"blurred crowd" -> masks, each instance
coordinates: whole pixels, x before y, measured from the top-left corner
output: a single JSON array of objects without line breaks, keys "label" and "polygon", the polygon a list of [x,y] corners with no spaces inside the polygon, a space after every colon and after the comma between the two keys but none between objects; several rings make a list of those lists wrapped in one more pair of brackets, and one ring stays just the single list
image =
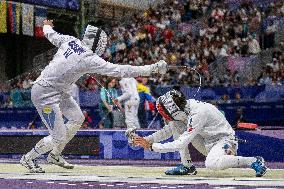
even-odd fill
[{"label": "blurred crowd", "polygon": [[[266,4],[261,6],[253,3],[244,3],[237,9],[229,9],[227,4],[223,0],[216,1],[212,0],[186,1],[171,0],[166,3],[161,5],[155,10],[150,9],[142,15],[135,15],[131,23],[116,26],[112,28],[111,39],[110,46],[105,55],[108,60],[115,63],[129,64],[134,65],[149,64],[161,59],[165,60],[169,63],[175,65],[185,65],[198,70],[205,79],[205,83],[210,86],[223,85],[222,81],[215,81],[210,72],[209,65],[220,57],[257,55],[262,50],[275,47],[275,34],[278,21],[275,17],[280,18],[284,16],[284,9],[283,2],[279,1],[275,3]],[[153,79],[154,84],[161,85],[173,85],[177,84],[194,85],[198,84],[198,77],[192,73],[188,73],[182,72],[178,73],[170,73],[158,79]],[[277,59],[280,69],[283,69],[283,64],[284,58],[282,54]],[[190,29],[181,29],[182,24],[188,25]],[[228,73],[230,80],[234,80],[231,75],[235,76],[237,74]],[[259,81],[253,81],[247,85],[255,85]],[[278,74],[281,78],[281,83],[283,83],[283,76]]]},{"label": "blurred crowd", "polygon": [[263,69],[262,75],[260,77],[258,83],[258,85],[283,85],[284,83],[284,61],[283,57],[284,57],[283,51],[284,49],[276,48],[273,51],[272,58],[272,62],[268,62],[264,68]]}]

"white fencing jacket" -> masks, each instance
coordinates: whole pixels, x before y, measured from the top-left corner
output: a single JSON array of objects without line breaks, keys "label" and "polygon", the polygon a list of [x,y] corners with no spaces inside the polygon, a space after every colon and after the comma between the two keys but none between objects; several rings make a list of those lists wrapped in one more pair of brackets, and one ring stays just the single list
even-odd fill
[{"label": "white fencing jacket", "polygon": [[225,137],[231,137],[235,135],[235,132],[230,125],[224,116],[215,106],[211,104],[198,101],[193,99],[188,99],[186,107],[190,113],[188,117],[186,130],[178,139],[171,142],[166,143],[162,144],[154,141],[161,141],[161,139],[166,139],[170,137],[173,129],[179,129],[174,127],[175,124],[171,124],[167,125],[162,129],[151,135],[147,137],[145,137],[148,141],[153,142],[152,147],[153,151],[162,153],[178,151],[182,149],[192,141],[198,133],[204,139],[205,143],[205,147],[209,150],[212,145],[219,140]]}]

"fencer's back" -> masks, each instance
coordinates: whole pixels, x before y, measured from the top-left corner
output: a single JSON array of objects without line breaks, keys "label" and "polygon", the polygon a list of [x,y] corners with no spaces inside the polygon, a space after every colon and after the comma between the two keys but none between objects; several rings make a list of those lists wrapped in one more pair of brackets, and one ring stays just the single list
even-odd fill
[{"label": "fencer's back", "polygon": [[47,83],[59,90],[65,91],[69,89],[72,85],[74,83],[86,72],[86,68],[82,61],[85,57],[94,54],[91,50],[83,46],[80,40],[73,37],[71,37],[69,41],[62,43],[58,49],[57,53],[54,56],[52,61],[45,68],[42,72],[40,77],[38,79],[39,81],[42,80]]},{"label": "fencer's back", "polygon": [[201,136],[205,139],[206,143],[209,143],[214,141],[225,136],[228,136],[235,135],[235,133],[231,126],[228,122],[223,114],[213,105],[208,103],[202,102],[196,100],[190,99],[189,101],[190,109],[190,113],[191,115],[195,114],[201,116],[197,116],[197,120],[198,119],[204,120],[204,125],[202,126],[203,128],[200,133]]}]

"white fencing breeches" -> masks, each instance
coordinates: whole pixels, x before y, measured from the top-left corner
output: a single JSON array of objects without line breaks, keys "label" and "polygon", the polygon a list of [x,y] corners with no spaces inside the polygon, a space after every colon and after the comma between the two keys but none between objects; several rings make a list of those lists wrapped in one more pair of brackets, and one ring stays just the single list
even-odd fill
[{"label": "white fencing breeches", "polygon": [[[48,129],[51,137],[52,137],[52,141],[48,140],[41,140],[41,146],[45,146],[45,150],[41,152],[53,150],[53,153],[60,154],[68,142],[73,138],[76,133],[80,128],[84,120],[84,116],[80,108],[75,101],[69,94],[57,91],[51,87],[45,87],[38,84],[35,84],[32,89],[32,100],[43,122]],[[68,120],[65,125],[64,122],[63,116]],[[46,147],[44,141],[49,141],[48,143],[46,142]]]},{"label": "white fencing breeches", "polygon": [[208,168],[216,170],[220,170],[235,167],[242,166],[242,161],[238,161],[244,157],[235,156],[235,152],[236,152],[238,148],[238,144],[236,140],[228,138],[223,138],[214,145],[213,146],[209,152],[206,158],[205,163],[206,168]]},{"label": "white fencing breeches", "polygon": [[129,100],[125,102],[125,122],[127,126],[127,129],[132,128],[138,128],[139,130],[140,126],[138,117],[138,113],[139,101],[131,100]]}]

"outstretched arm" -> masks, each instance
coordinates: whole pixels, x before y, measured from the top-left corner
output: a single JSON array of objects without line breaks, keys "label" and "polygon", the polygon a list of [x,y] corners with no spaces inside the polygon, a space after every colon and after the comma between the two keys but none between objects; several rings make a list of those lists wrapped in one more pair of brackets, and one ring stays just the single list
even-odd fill
[{"label": "outstretched arm", "polygon": [[161,130],[159,130],[152,134],[146,137],[144,137],[148,142],[152,144],[153,143],[157,143],[165,140],[169,138],[173,135],[173,125],[167,124],[169,125],[165,125]]},{"label": "outstretched arm", "polygon": [[51,43],[57,47],[60,47],[62,43],[63,43],[70,40],[74,39],[74,37],[66,35],[59,34],[59,33],[54,30],[53,29],[53,20],[44,20],[43,22],[44,26],[43,27],[43,31],[45,36]]},{"label": "outstretched arm", "polygon": [[140,137],[135,137],[134,142],[135,145],[138,146],[143,147],[144,149],[153,151],[161,153],[173,152],[182,150],[185,146],[189,144],[198,133],[200,131],[196,130],[192,131],[185,131],[178,139],[173,141],[173,142],[164,143],[164,144],[159,143],[155,143],[151,144],[149,141],[144,138]]},{"label": "outstretched arm", "polygon": [[151,65],[139,66],[121,65],[108,62],[98,56],[98,55],[94,54],[94,55],[87,58],[85,60],[86,65],[85,69],[86,73],[94,73],[115,77],[132,77],[145,76],[149,76],[154,73],[164,74],[167,70],[167,64],[166,62],[162,60],[156,63]]}]

